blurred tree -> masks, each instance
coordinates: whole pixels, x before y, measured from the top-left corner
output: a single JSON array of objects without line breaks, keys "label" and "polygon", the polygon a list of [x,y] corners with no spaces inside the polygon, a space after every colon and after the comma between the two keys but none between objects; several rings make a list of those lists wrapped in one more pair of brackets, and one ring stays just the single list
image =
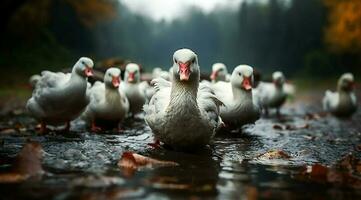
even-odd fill
[{"label": "blurred tree", "polygon": [[329,13],[328,17],[329,23],[325,30],[325,40],[331,50],[335,52],[342,52],[361,53],[361,0],[324,0],[325,4],[329,9]]},{"label": "blurred tree", "polygon": [[1,13],[0,24],[1,29],[0,34],[0,66],[6,66],[5,70],[15,70],[21,68],[21,72],[28,74],[38,72],[43,69],[50,69],[58,66],[69,66],[78,56],[91,56],[95,52],[95,48],[93,34],[94,30],[97,25],[113,19],[118,11],[118,7],[119,1],[115,0],[2,0],[0,3],[0,9]]},{"label": "blurred tree", "polygon": [[324,36],[325,42],[328,48],[337,58],[335,64],[342,67],[343,71],[350,71],[356,73],[361,73],[361,6],[361,0],[324,0],[325,4],[329,10],[328,15],[328,20],[329,24],[326,26]]}]

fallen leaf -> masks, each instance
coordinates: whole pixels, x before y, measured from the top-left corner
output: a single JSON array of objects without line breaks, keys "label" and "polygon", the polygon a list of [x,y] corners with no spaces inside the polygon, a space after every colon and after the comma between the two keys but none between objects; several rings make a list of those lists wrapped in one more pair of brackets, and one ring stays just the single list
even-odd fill
[{"label": "fallen leaf", "polygon": [[273,127],[273,129],[279,130],[283,130],[284,129],[282,125],[276,124],[274,124]]},{"label": "fallen leaf", "polygon": [[288,154],[281,150],[271,150],[267,152],[258,156],[258,158],[269,159],[289,159],[292,157],[288,155]]},{"label": "fallen leaf", "polygon": [[252,186],[248,186],[247,188],[246,186],[246,195],[248,200],[255,200],[259,199],[258,195],[258,191],[256,187]]},{"label": "fallen leaf", "polygon": [[325,166],[321,164],[313,164],[315,165],[308,166],[303,168],[298,175],[294,176],[298,179],[301,180],[305,180],[312,181],[325,184],[332,184],[345,187],[349,187],[359,189],[361,188],[361,181],[360,177],[354,176],[348,171],[343,170],[338,168],[335,167],[337,166],[329,167]]},{"label": "fallen leaf", "polygon": [[41,165],[43,150],[41,146],[38,142],[29,142],[24,145],[22,149],[18,154],[15,159],[15,161],[12,167],[12,171],[8,173],[6,173],[0,174],[0,182],[5,183],[12,183],[21,182],[33,176],[42,174],[43,172],[42,165]]},{"label": "fallen leaf", "polygon": [[317,120],[327,116],[327,113],[325,112],[321,112],[317,113],[307,113],[304,118],[306,120]]},{"label": "fallen leaf", "polygon": [[24,146],[20,152],[17,156],[15,160],[15,162],[13,166],[13,171],[21,174],[25,174],[30,176],[37,175],[43,173],[42,164],[42,160],[43,154],[44,152],[40,143],[36,142],[29,142],[24,145]]},{"label": "fallen leaf", "polygon": [[0,174],[0,183],[18,183],[23,181],[27,179],[30,176],[22,175],[24,174],[14,173],[3,173],[5,174]]},{"label": "fallen leaf", "polygon": [[316,165],[309,166],[308,169],[307,169],[311,177],[314,178],[326,179],[327,178],[328,168],[320,164],[314,164]]},{"label": "fallen leaf", "polygon": [[336,163],[336,167],[341,168],[341,169],[349,171],[350,173],[354,172],[361,173],[361,160],[357,158],[351,153],[346,155],[340,160],[339,160],[337,164]]},{"label": "fallen leaf", "polygon": [[179,164],[175,162],[171,161],[163,161],[151,158],[138,154],[131,152],[124,152],[119,160],[117,165],[122,168],[125,176],[129,177],[133,175],[135,171],[141,167],[159,167],[174,166],[178,166]]},{"label": "fallen leaf", "polygon": [[11,128],[7,128],[2,130],[1,129],[0,134],[11,134],[16,133],[16,130]]}]

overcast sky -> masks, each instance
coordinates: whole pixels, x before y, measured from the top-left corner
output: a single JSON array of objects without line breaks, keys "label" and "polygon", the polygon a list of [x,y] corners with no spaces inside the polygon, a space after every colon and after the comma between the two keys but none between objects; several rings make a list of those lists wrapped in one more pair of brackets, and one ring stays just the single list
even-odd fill
[{"label": "overcast sky", "polygon": [[[240,2],[245,0],[119,0],[122,2],[133,12],[143,15],[148,16],[158,21],[164,19],[168,21],[178,17],[182,17],[182,15],[186,10],[187,6],[194,6],[201,9],[203,12],[208,13],[216,9],[220,7],[218,6],[224,7],[228,7],[231,9],[237,9]],[[266,0],[252,0],[255,1],[268,1]]]}]

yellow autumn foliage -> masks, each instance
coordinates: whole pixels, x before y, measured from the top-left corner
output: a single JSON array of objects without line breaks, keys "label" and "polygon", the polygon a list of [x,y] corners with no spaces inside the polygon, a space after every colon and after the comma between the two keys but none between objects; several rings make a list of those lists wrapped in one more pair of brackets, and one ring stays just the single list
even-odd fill
[{"label": "yellow autumn foliage", "polygon": [[325,4],[329,10],[328,19],[329,24],[325,29],[325,41],[329,48],[331,50],[337,53],[361,53],[361,0],[324,0]]},{"label": "yellow autumn foliage", "polygon": [[115,8],[116,4],[116,0],[66,0],[75,10],[79,19],[85,26],[90,27],[91,27],[99,22],[113,18],[116,14],[116,10]]}]

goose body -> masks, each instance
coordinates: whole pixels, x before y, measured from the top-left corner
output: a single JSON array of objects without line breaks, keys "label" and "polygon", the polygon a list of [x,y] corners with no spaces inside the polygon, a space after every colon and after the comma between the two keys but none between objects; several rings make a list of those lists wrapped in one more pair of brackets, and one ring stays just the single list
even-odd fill
[{"label": "goose body", "polygon": [[140,70],[139,65],[138,65],[134,63],[129,63],[126,67],[124,78],[124,80],[121,84],[121,85],[120,89],[123,90],[130,104],[130,112],[134,115],[142,111],[143,107],[143,106],[146,102],[147,99],[145,89],[142,85],[140,81]]},{"label": "goose body", "polygon": [[279,111],[280,107],[284,104],[287,98],[287,93],[284,89],[285,78],[282,72],[274,72],[272,78],[273,76],[273,83],[271,83],[261,82],[257,88],[257,101],[265,111],[267,115],[270,108],[275,108],[277,112],[278,116],[280,114]]},{"label": "goose body", "polygon": [[217,128],[220,126],[221,122],[219,115],[219,107],[222,103],[217,99],[210,87],[205,84],[199,83],[199,78],[200,74],[197,57],[195,53],[188,49],[180,49],[174,53],[173,59],[174,59],[173,69],[171,74],[172,78],[172,83],[161,78],[156,79],[151,82],[155,85],[156,92],[147,106],[143,106],[146,113],[145,120],[152,130],[156,139],[176,149],[191,151],[199,148],[209,143],[214,135]]},{"label": "goose body", "polygon": [[224,121],[226,125],[235,126],[241,126],[246,124],[253,123],[260,118],[260,111],[259,107],[255,102],[253,96],[252,90],[253,72],[253,68],[247,65],[238,65],[234,70],[231,76],[231,82],[226,82],[220,81],[214,84],[213,86],[216,96],[226,105],[223,107],[221,107],[220,112],[222,120]]},{"label": "goose body", "polygon": [[92,75],[93,62],[91,59],[83,57],[79,59],[79,60],[74,66],[71,74],[65,74],[60,72],[56,73],[48,71],[44,71],[41,73],[41,77],[37,83],[31,98],[28,101],[26,106],[28,111],[36,118],[41,121],[43,126],[47,124],[58,125],[62,123],[68,122],[78,117],[88,104],[89,100],[86,94],[88,85],[87,81],[87,77]]},{"label": "goose body", "polygon": [[354,78],[352,74],[350,73],[346,73],[341,76],[338,82],[337,92],[332,92],[329,90],[326,91],[323,100],[323,106],[324,110],[329,112],[336,116],[341,117],[349,117],[356,112],[357,108],[357,101],[356,96],[353,90],[354,84]]},{"label": "goose body", "polygon": [[83,116],[87,121],[92,123],[92,127],[95,131],[98,128],[95,121],[109,121],[119,123],[123,121],[126,117],[129,110],[129,103],[123,91],[118,89],[120,82],[120,70],[116,68],[109,68],[106,72],[104,78],[104,83],[98,81],[89,89],[90,102],[87,107],[83,115]]}]

